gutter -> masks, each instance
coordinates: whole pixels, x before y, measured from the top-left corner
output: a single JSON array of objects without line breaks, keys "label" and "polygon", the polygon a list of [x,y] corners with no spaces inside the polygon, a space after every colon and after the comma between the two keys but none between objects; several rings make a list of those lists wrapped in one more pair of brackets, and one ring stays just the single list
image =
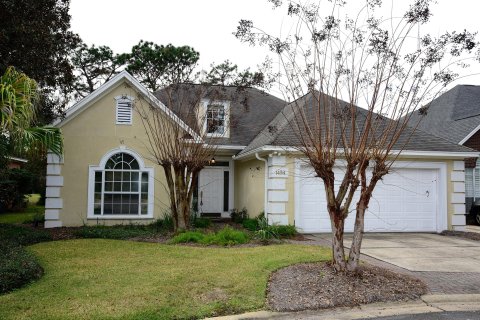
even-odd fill
[{"label": "gutter", "polygon": [[267,208],[268,204],[268,160],[259,156],[258,152],[256,152],[255,155],[255,157],[259,160],[264,162],[265,164],[265,169],[264,188],[264,215],[267,221],[267,225],[268,223],[268,212]]},{"label": "gutter", "polygon": [[[390,155],[396,155],[400,152],[400,156],[406,157],[429,158],[453,159],[458,158],[462,159],[469,158],[479,157],[480,155],[479,151],[473,151],[469,152],[467,151],[463,152],[453,151],[455,152],[443,151],[428,151],[406,150],[392,150]],[[236,160],[244,159],[254,154],[265,151],[270,152],[278,151],[285,152],[296,152],[300,153],[299,149],[294,147],[284,146],[275,146],[267,145],[262,147],[256,148],[240,155],[237,155],[233,158]],[[342,153],[342,149],[340,147],[337,151],[340,156]]]}]

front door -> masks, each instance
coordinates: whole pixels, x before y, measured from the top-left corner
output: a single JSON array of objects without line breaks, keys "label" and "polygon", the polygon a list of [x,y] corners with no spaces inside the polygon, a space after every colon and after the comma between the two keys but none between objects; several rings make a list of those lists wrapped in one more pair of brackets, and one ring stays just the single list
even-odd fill
[{"label": "front door", "polygon": [[221,215],[224,211],[224,195],[225,181],[224,177],[226,171],[228,174],[228,168],[216,167],[207,167],[200,172],[199,179],[198,206],[200,214],[213,215]]}]

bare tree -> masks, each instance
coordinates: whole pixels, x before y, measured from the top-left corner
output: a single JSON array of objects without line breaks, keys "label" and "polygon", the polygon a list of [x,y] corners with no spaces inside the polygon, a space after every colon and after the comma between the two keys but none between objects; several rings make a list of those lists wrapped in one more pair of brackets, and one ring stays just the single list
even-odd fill
[{"label": "bare tree", "polygon": [[[180,72],[174,67],[174,76],[164,75],[160,78],[158,85],[161,89],[155,93],[136,99],[135,108],[140,117],[146,132],[147,140],[145,144],[151,156],[164,170],[169,197],[170,210],[174,223],[174,231],[181,231],[189,228],[193,193],[198,186],[198,178],[201,170],[212,162],[218,146],[224,142],[228,128],[234,126],[235,120],[232,114],[225,114],[223,106],[217,105],[223,101],[227,101],[248,107],[248,87],[260,87],[265,85],[264,78],[261,72],[250,73],[248,70],[237,74],[236,68],[225,72],[226,77],[234,80],[219,82],[215,79],[198,79],[194,68],[189,61],[188,66]],[[168,65],[161,67],[165,70],[170,70]],[[163,109],[152,106],[163,105]],[[158,99],[157,103],[150,103]]]},{"label": "bare tree", "polygon": [[[282,72],[279,76],[281,87],[286,99],[293,101],[290,109],[285,115],[297,138],[298,150],[303,153],[324,185],[332,232],[333,267],[338,271],[354,271],[358,267],[364,228],[364,217],[376,185],[389,172],[392,165],[415,134],[416,123],[409,122],[411,113],[416,110],[427,112],[428,102],[444,87],[460,75],[453,72],[454,67],[466,67],[467,55],[477,49],[478,45],[473,34],[466,31],[446,33],[436,38],[426,35],[419,39],[417,35],[418,27],[428,22],[431,15],[430,0],[416,0],[401,17],[385,19],[377,17],[383,9],[380,0],[366,0],[351,19],[347,13],[352,7],[348,8],[345,1],[307,2],[288,1],[286,9],[292,32],[281,38],[270,35],[253,25],[253,21],[241,20],[235,34],[237,38],[252,45],[265,45],[276,55]],[[345,220],[354,206],[355,215],[354,234],[347,261],[344,246],[344,234]],[[274,8],[283,7],[282,0],[269,0],[274,4]],[[345,171],[340,175],[333,168],[343,166]],[[335,186],[335,180],[340,181],[340,185]],[[356,194],[359,198],[353,204]]]},{"label": "bare tree", "polygon": [[[208,137],[204,125],[207,125],[207,117],[200,107],[203,99],[207,97],[213,98],[211,91],[206,86],[187,84],[178,84],[169,86],[160,92],[160,99],[167,108],[163,110],[144,103],[136,103],[135,108],[142,120],[148,140],[147,146],[152,157],[163,168],[169,193],[170,209],[174,223],[174,231],[189,229],[193,193],[197,186],[198,177],[201,170],[211,162],[216,150],[215,140],[221,138],[222,134],[217,137]],[[145,101],[139,98],[138,101]]]}]

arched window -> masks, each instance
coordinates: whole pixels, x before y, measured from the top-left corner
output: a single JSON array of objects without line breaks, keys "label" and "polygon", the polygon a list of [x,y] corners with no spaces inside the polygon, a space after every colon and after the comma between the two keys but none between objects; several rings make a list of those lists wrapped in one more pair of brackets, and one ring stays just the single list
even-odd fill
[{"label": "arched window", "polygon": [[90,174],[89,203],[89,218],[148,218],[153,216],[152,208],[153,194],[153,171],[149,168],[144,168],[142,163],[130,152],[122,151],[108,154],[101,162],[99,167],[90,167]]}]

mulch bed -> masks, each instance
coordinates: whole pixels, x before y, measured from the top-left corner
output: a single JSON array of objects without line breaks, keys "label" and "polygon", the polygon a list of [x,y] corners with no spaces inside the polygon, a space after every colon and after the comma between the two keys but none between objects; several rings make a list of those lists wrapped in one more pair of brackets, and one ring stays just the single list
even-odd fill
[{"label": "mulch bed", "polygon": [[401,301],[417,299],[428,291],[427,287],[422,281],[405,275],[401,275],[382,268],[366,264],[362,264],[358,273],[336,273],[329,263],[307,263],[290,266],[276,271],[270,278],[267,291],[267,303],[272,310],[279,311],[297,311],[313,309],[320,309],[338,307],[347,307],[376,302]]},{"label": "mulch bed", "polygon": [[471,232],[455,231],[446,230],[444,231],[443,231],[439,234],[446,236],[452,236],[464,238],[472,240],[480,241],[480,233]]}]

